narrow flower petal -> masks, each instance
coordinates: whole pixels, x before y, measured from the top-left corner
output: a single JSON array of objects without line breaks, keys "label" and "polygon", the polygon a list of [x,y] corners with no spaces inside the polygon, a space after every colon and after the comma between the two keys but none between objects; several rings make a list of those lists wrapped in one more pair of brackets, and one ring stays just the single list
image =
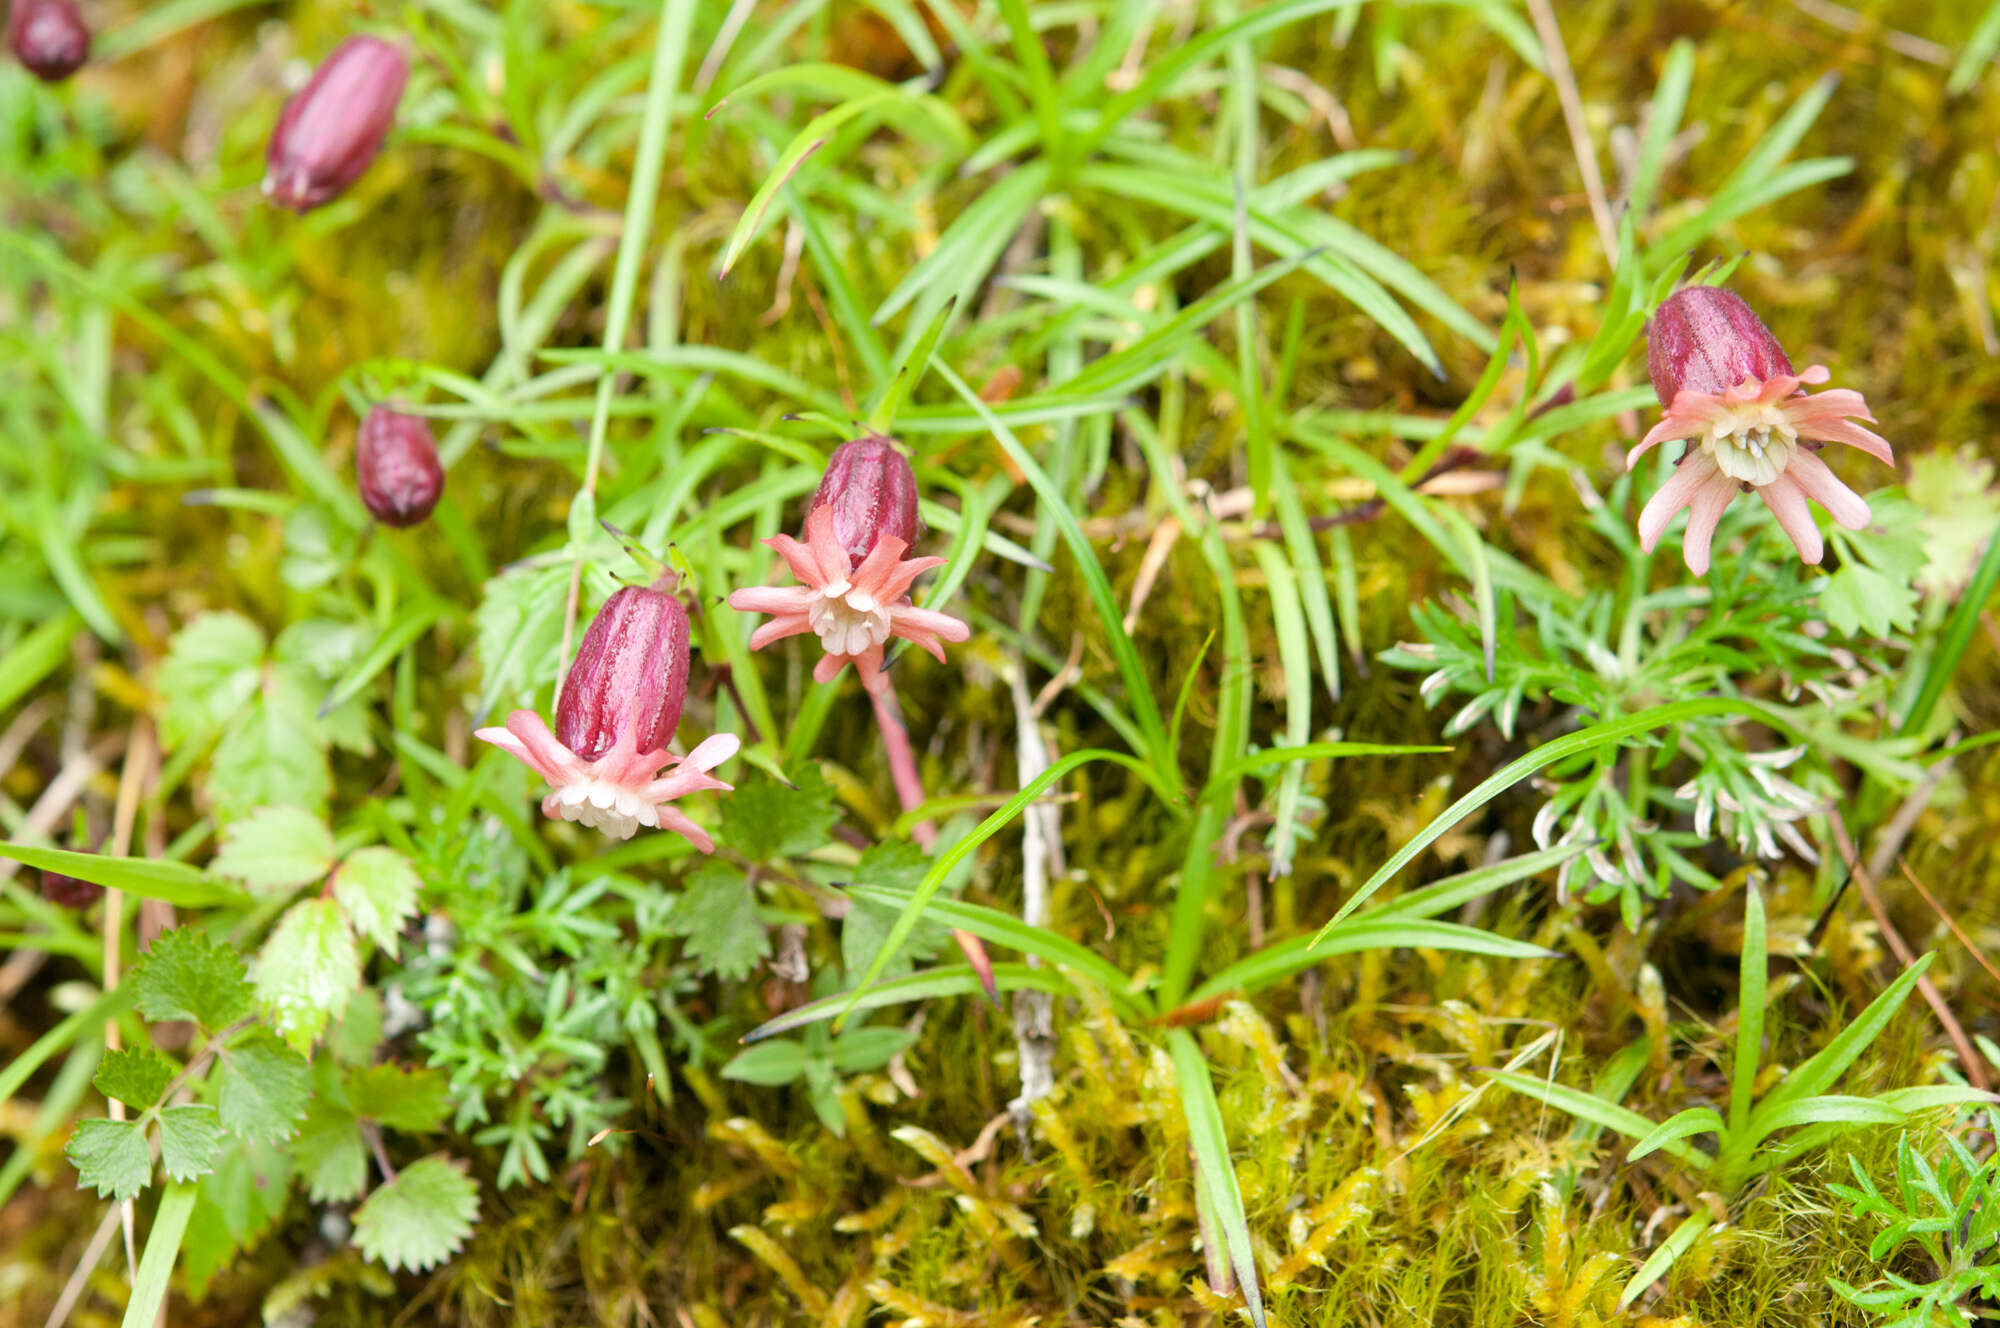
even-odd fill
[{"label": "narrow flower petal", "polygon": [[1838,478],[1820,458],[1810,453],[1802,453],[1794,458],[1786,473],[1786,479],[1795,481],[1799,489],[1826,509],[1840,525],[1851,530],[1859,530],[1867,525],[1872,516],[1869,504]]},{"label": "narrow flower petal", "polygon": [[927,632],[945,641],[957,643],[969,640],[971,633],[969,625],[953,616],[941,612],[912,606],[896,608],[892,613],[897,635],[904,635],[906,627]]},{"label": "narrow flower petal", "polygon": [[811,633],[813,629],[809,620],[804,614],[787,614],[762,625],[752,635],[748,643],[751,650],[758,650],[773,642],[790,636]]},{"label": "narrow flower petal", "polygon": [[785,534],[777,534],[762,541],[769,547],[778,553],[787,563],[795,579],[803,586],[816,586],[820,583],[818,559],[809,546]]},{"label": "narrow flower petal", "polygon": [[[890,589],[891,582],[899,570],[898,564],[908,547],[900,538],[886,534],[879,537],[871,550],[858,566],[853,568],[850,579],[856,587],[884,599],[892,599],[904,593],[917,572],[911,572],[900,589]],[[918,559],[911,562],[923,563],[927,567],[941,563],[943,559]]]},{"label": "narrow flower petal", "polygon": [[1651,553],[1675,515],[1692,501],[1695,494],[1706,482],[1717,475],[1716,466],[1707,456],[1697,453],[1688,456],[1646,504],[1639,517],[1638,526],[1642,550]]},{"label": "narrow flower petal", "polygon": [[777,587],[769,586],[743,588],[730,594],[727,601],[730,608],[743,612],[792,615],[804,615],[817,597],[817,593],[804,586]]},{"label": "narrow flower petal", "polygon": [[1788,474],[1775,482],[1757,490],[1787,535],[1792,540],[1804,562],[1817,565],[1821,560],[1824,552],[1823,540],[1812,517],[1803,492]]},{"label": "narrow flower petal", "polygon": [[575,754],[561,744],[538,713],[523,708],[509,713],[505,726],[530,752],[529,764],[554,784],[573,777],[579,763]]},{"label": "narrow flower petal", "polygon": [[695,747],[683,762],[705,772],[734,757],[740,749],[740,740],[735,734],[719,733],[709,737]]},{"label": "narrow flower petal", "polygon": [[1692,573],[1698,576],[1706,574],[1710,566],[1712,539],[1723,513],[1738,491],[1735,482],[1718,473],[1696,491],[1690,505],[1690,521],[1683,538],[1684,562]]},{"label": "narrow flower petal", "polygon": [[849,577],[852,567],[846,551],[842,548],[834,532],[834,512],[829,506],[815,509],[808,517],[806,525],[807,542],[817,566],[817,576],[808,583],[823,587]]}]

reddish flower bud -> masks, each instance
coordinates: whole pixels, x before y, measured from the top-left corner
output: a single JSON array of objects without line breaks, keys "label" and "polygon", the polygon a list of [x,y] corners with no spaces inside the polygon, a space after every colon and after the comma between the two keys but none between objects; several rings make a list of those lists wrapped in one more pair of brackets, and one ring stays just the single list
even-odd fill
[{"label": "reddish flower bud", "polygon": [[629,737],[632,752],[642,755],[665,749],[672,740],[681,714],[689,668],[689,622],[678,597],[661,588],[626,587],[611,595],[587,629],[562,688],[557,708],[556,739],[583,761],[596,760]]},{"label": "reddish flower bud", "polygon": [[270,140],[263,191],[276,202],[301,213],[327,203],[350,187],[372,162],[389,132],[408,76],[408,60],[399,48],[374,37],[354,37],[343,44],[320,66],[307,84],[286,104]]},{"label": "reddish flower bud", "polygon": [[46,82],[66,79],[87,61],[91,36],[73,0],[13,0],[8,19],[8,41],[13,54],[30,72]]},{"label": "reddish flower bud", "polygon": [[1778,376],[1794,376],[1793,366],[1780,344],[1746,303],[1731,291],[1711,286],[1690,286],[1669,297],[1658,309],[1648,329],[1648,364],[1650,376],[1662,406],[1671,407],[1675,395],[1683,389],[1716,396],[1747,381],[1762,383]]},{"label": "reddish flower bud", "polygon": [[910,547],[920,534],[916,480],[911,465],[889,438],[875,435],[843,443],[834,451],[824,476],[807,510],[809,514],[823,505],[833,508],[833,538],[849,555],[851,566],[857,569],[882,536],[892,536]]},{"label": "reddish flower bud", "polygon": [[356,448],[356,468],[359,492],[370,513],[383,523],[398,527],[408,527],[426,519],[440,498],[445,480],[433,432],[425,420],[378,405],[371,409],[361,425]]},{"label": "reddish flower bud", "polygon": [[45,871],[41,874],[40,892],[43,899],[60,907],[75,910],[86,908],[103,896],[105,892],[102,886],[58,873]]}]

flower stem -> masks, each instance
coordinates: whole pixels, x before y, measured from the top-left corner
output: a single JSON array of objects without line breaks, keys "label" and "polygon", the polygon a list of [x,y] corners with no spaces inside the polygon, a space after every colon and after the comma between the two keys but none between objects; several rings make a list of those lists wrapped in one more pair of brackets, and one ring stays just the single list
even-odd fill
[{"label": "flower stem", "polygon": [[[900,804],[905,812],[920,808],[927,799],[893,686],[889,684],[880,693],[870,692],[874,715],[881,733]],[[980,939],[965,931],[953,928],[952,936],[978,976],[989,1000],[998,1007],[997,988],[990,959]],[[912,836],[927,853],[935,847],[938,832],[932,822],[925,820],[912,827]]]}]

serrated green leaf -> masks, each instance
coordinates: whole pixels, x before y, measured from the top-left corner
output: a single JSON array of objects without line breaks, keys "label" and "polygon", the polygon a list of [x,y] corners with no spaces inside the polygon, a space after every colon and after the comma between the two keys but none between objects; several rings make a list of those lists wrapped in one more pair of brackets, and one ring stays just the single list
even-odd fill
[{"label": "serrated green leaf", "polygon": [[201,1180],[196,1204],[183,1245],[183,1270],[191,1299],[200,1302],[213,1275],[229,1265],[239,1252],[253,1247],[272,1227],[286,1206],[291,1172],[287,1156],[278,1149],[254,1145],[224,1149],[213,1170]]},{"label": "serrated green leaf", "polygon": [[303,1126],[287,1150],[314,1203],[343,1202],[359,1197],[366,1185],[367,1152],[351,1110],[320,1095],[311,1101]]},{"label": "serrated green leaf", "polygon": [[402,925],[416,914],[421,879],[407,858],[393,849],[377,846],[359,849],[342,862],[334,875],[332,889],[354,929],[393,955]]},{"label": "serrated green leaf", "polygon": [[214,1107],[197,1104],[170,1107],[159,1113],[162,1164],[168,1175],[179,1181],[193,1180],[211,1171],[225,1137]]},{"label": "serrated green leaf", "polygon": [[249,1140],[278,1141],[292,1138],[306,1110],[310,1096],[308,1061],[259,1029],[251,1038],[223,1051],[218,1103],[222,1125]]},{"label": "serrated green leaf", "polygon": [[259,809],[225,829],[222,848],[211,864],[212,871],[244,881],[254,891],[268,894],[288,891],[322,879],[334,864],[334,840],[321,818],[298,807],[272,806]]},{"label": "serrated green leaf", "polygon": [[805,762],[787,771],[793,788],[761,772],[740,783],[729,798],[722,800],[722,841],[754,863],[809,852],[824,846],[837,815],[833,791],[815,765]]},{"label": "serrated green leaf", "polygon": [[100,1196],[123,1200],[132,1198],[151,1181],[152,1160],[142,1122],[87,1119],[78,1122],[65,1149],[65,1155],[78,1170],[80,1186],[94,1187]]},{"label": "serrated green leaf", "polygon": [[325,808],[330,775],[315,718],[316,704],[295,669],[275,666],[264,668],[254,702],[227,727],[212,757],[207,789],[219,819],[229,822],[271,805],[298,806],[318,814]]},{"label": "serrated green leaf", "polygon": [[747,977],[770,951],[769,937],[756,911],[756,899],[743,873],[723,862],[708,861],[689,877],[669,922],[672,931],[687,938],[685,953],[700,964],[702,970],[733,980]]},{"label": "serrated green leaf", "polygon": [[136,1110],[143,1111],[155,1105],[178,1071],[176,1065],[151,1046],[107,1051],[93,1079],[94,1086],[107,1097],[119,1101]]},{"label": "serrated green leaf", "polygon": [[330,1020],[339,1018],[361,979],[361,965],[355,941],[335,900],[317,897],[294,904],[287,910],[259,953],[255,981],[257,997],[268,1014],[274,1030],[296,1051],[306,1052]]},{"label": "serrated green leaf", "polygon": [[469,1235],[478,1212],[478,1185],[466,1172],[466,1164],[435,1154],[405,1167],[393,1180],[377,1188],[354,1214],[353,1239],[364,1255],[394,1271],[403,1268],[420,1271],[435,1267],[456,1253]]},{"label": "serrated green leaf", "polygon": [[259,666],[265,650],[265,636],[258,626],[237,613],[206,613],[176,632],[154,684],[162,699],[159,715],[162,739],[169,748],[208,737],[239,713],[256,690]]},{"label": "serrated green leaf", "polygon": [[225,943],[215,941],[195,928],[183,926],[159,935],[130,975],[137,1010],[147,1021],[191,1020],[210,1031],[218,1030],[250,1013],[254,997],[242,958]]},{"label": "serrated green leaf", "polygon": [[1850,562],[1832,575],[1820,596],[1820,606],[1830,627],[1844,636],[1863,635],[1880,637],[1915,627],[1917,611],[1915,590],[1859,562]]},{"label": "serrated green leaf", "polygon": [[385,1127],[411,1133],[433,1132],[442,1129],[451,1109],[447,1077],[440,1071],[428,1068],[410,1068],[385,1062],[348,1073],[344,1081],[352,1110],[357,1116],[370,1119]]},{"label": "serrated green leaf", "polygon": [[[841,925],[842,964],[849,975],[863,972],[879,952],[895,922],[899,910],[878,900],[855,898]],[[871,846],[863,852],[851,874],[853,883],[913,891],[921,883],[930,861],[920,848],[906,840],[889,840]],[[885,965],[882,976],[890,979],[911,971],[916,959],[932,957],[949,937],[949,928],[922,918],[907,943]]]}]

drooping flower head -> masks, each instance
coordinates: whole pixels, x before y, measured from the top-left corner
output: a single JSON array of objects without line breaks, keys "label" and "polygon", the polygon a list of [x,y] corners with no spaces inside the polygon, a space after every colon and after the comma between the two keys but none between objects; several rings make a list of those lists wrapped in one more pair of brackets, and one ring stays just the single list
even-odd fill
[{"label": "drooping flower head", "polygon": [[775,615],[749,639],[752,650],[792,635],[815,633],[826,653],[813,670],[815,681],[829,682],[851,663],[868,691],[879,696],[891,686],[882,668],[884,646],[894,636],[910,641],[943,662],[943,643],[969,640],[970,627],[949,615],[913,606],[908,595],[916,576],[945,562],[940,557],[903,558],[915,533],[915,480],[908,463],[886,439],[862,439],[838,449],[806,519],[804,542],[782,534],[764,541],[785,559],[798,583],[790,587],[754,587],[733,592],[727,603],[737,610]]},{"label": "drooping flower head", "polygon": [[88,58],[91,34],[73,0],[13,0],[8,15],[8,42],[13,54],[34,76],[49,82],[64,80],[82,66]]},{"label": "drooping flower head", "polygon": [[375,518],[391,526],[408,527],[427,519],[441,496],[445,478],[434,435],[426,420],[378,404],[364,417],[357,440],[355,459],[358,489],[365,505]]},{"label": "drooping flower head", "polygon": [[1847,529],[1862,529],[1871,517],[1868,504],[1834,475],[1816,453],[1829,441],[1845,443],[1893,465],[1890,443],[1849,419],[1873,420],[1860,393],[1843,388],[1807,395],[1803,385],[1827,383],[1830,371],[1818,364],[1796,373],[1786,353],[1755,313],[1734,293],[1716,287],[1690,286],[1662,303],[1648,328],[1650,377],[1666,414],[1627,456],[1628,471],[1654,444],[1681,438],[1689,442],[1675,472],[1646,504],[1637,523],[1643,549],[1651,553],[1674,516],[1684,507],[1692,511],[1683,544],[1685,564],[1698,576],[1708,571],[1712,537],[1724,510],[1738,492],[1754,491],[1763,499],[1806,563],[1819,563],[1824,543],[1806,503],[1810,497]]},{"label": "drooping flower head", "polygon": [[376,37],[360,36],[349,39],[322,63],[305,86],[286,103],[269,142],[263,192],[281,205],[302,213],[327,203],[350,187],[373,161],[392,126],[409,71],[408,59],[398,47]]},{"label": "drooping flower head", "polygon": [[672,829],[705,853],[714,851],[711,837],[670,803],[698,789],[730,791],[732,786],[707,774],[738,751],[738,738],[729,734],[712,735],[683,759],[669,752],[684,700],[689,664],[689,629],[685,610],[670,589],[626,587],[611,595],[587,629],[559,696],[554,733],[536,711],[512,711],[503,727],[482,728],[474,735],[514,755],[552,785],[541,806],[546,816],[579,822],[619,839],[629,839],[641,826]]}]

